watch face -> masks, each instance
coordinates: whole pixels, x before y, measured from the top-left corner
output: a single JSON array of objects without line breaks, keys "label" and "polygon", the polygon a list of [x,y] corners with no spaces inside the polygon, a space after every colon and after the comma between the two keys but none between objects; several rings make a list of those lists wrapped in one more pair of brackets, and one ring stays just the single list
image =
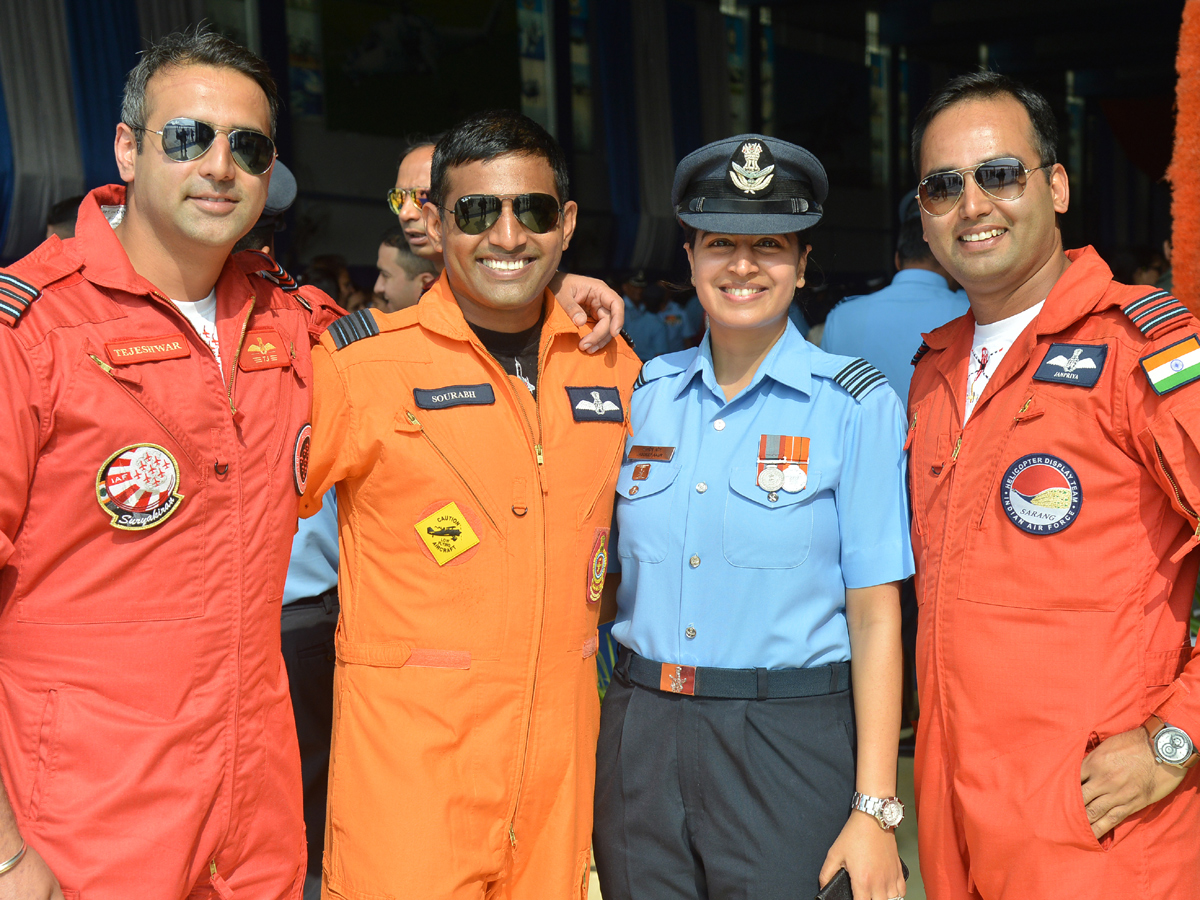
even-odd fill
[{"label": "watch face", "polygon": [[1173,765],[1180,765],[1192,755],[1193,746],[1191,741],[1185,732],[1172,726],[1164,726],[1155,737],[1154,742],[1157,755],[1164,761]]},{"label": "watch face", "polygon": [[902,803],[898,799],[892,798],[884,799],[880,812],[880,816],[886,828],[894,828],[904,819],[904,808]]}]

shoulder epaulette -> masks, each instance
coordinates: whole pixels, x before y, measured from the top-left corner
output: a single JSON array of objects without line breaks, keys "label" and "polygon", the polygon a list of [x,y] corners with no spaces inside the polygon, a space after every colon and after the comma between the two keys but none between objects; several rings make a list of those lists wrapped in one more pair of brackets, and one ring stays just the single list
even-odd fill
[{"label": "shoulder epaulette", "polygon": [[272,282],[285,291],[294,292],[298,289],[297,283],[276,260],[269,255],[256,250],[249,250],[244,252],[251,253],[262,266],[255,273]]},{"label": "shoulder epaulette", "polygon": [[370,309],[361,309],[335,321],[329,326],[328,331],[334,342],[336,349],[341,350],[353,342],[380,334],[378,325]]},{"label": "shoulder epaulette", "polygon": [[1122,307],[1122,311],[1139,330],[1148,338],[1155,338],[1168,329],[1168,325],[1183,317],[1190,315],[1189,311],[1181,302],[1168,292],[1163,290],[1156,290]]},{"label": "shoulder epaulette", "polygon": [[0,321],[11,327],[15,327],[18,321],[28,308],[30,304],[41,296],[41,290],[25,281],[0,270]]},{"label": "shoulder epaulette", "polygon": [[643,375],[644,369],[644,362],[634,382],[633,389],[635,391],[646,384],[646,381]]},{"label": "shoulder epaulette", "polygon": [[911,366],[916,366],[923,356],[931,349],[927,342],[923,340],[920,346],[911,361]]},{"label": "shoulder epaulette", "polygon": [[684,371],[688,366],[682,366],[672,360],[672,357],[688,356],[695,351],[684,350],[658,356],[645,362],[639,372],[633,389],[636,390],[650,382],[666,376]]},{"label": "shoulder epaulette", "polygon": [[877,387],[887,383],[886,377],[878,370],[864,359],[858,358],[849,363],[834,376],[833,380],[840,385],[856,400],[861,402],[867,395]]}]

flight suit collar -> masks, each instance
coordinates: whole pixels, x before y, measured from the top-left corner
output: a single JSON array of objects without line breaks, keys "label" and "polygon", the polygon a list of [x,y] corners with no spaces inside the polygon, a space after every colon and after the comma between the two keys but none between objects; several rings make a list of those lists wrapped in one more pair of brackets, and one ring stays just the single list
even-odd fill
[{"label": "flight suit collar", "polygon": [[[744,396],[753,391],[765,377],[794,389],[806,395],[811,395],[811,355],[814,349],[799,332],[792,322],[788,319],[784,332],[765,357],[749,384],[738,396]],[[675,393],[675,399],[681,398],[698,373],[707,388],[724,404],[726,400],[725,395],[716,380],[712,357],[710,332],[706,332],[696,353],[684,374]]]},{"label": "flight suit collar", "polygon": [[[447,273],[444,269],[439,279],[422,297],[418,305],[418,320],[421,326],[451,339],[479,343],[474,333],[466,321],[449,285]],[[544,315],[542,329],[542,345],[547,336],[567,333],[580,334],[579,330],[562,309],[552,292],[547,288],[543,293]]]}]

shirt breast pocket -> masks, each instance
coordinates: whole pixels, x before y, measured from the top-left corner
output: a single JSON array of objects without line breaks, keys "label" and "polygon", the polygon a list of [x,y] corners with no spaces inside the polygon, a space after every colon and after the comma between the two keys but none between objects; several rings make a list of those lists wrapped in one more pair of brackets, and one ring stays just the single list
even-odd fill
[{"label": "shirt breast pocket", "polygon": [[757,485],[757,465],[736,468],[731,471],[724,519],[723,550],[726,560],[733,566],[761,569],[781,569],[798,567],[806,561],[811,547],[813,527],[812,501],[821,488],[819,472],[810,469],[804,489],[795,493],[782,491],[768,492]]},{"label": "shirt breast pocket", "polygon": [[672,487],[679,473],[679,464],[628,461],[622,465],[617,482],[617,516],[619,531],[618,556],[631,557],[643,562],[654,563],[661,562],[667,555],[671,522]]}]

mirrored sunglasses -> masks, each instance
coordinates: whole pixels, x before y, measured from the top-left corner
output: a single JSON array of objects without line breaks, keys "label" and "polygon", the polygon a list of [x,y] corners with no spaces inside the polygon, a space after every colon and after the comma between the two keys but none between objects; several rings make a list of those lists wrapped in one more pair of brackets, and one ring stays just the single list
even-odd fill
[{"label": "mirrored sunglasses", "polygon": [[965,175],[970,172],[978,187],[991,198],[1004,201],[1018,199],[1023,195],[1030,173],[1050,165],[1026,168],[1020,160],[1013,158],[1000,158],[975,165],[929,175],[921,181],[918,187],[918,200],[922,208],[928,215],[937,217],[948,214],[955,206],[965,191]]},{"label": "mirrored sunglasses", "polygon": [[429,202],[427,189],[413,188],[409,189],[393,188],[387,192],[387,203],[393,214],[398,215],[407,201],[411,200],[419,209]]},{"label": "mirrored sunglasses", "polygon": [[536,234],[544,234],[553,230],[558,224],[562,209],[557,197],[539,192],[518,195],[466,195],[456,201],[452,210],[459,229],[467,235],[478,235],[493,227],[500,217],[505,200],[511,202],[514,217],[529,231]]},{"label": "mirrored sunglasses", "polygon": [[211,147],[218,133],[226,134],[229,143],[232,156],[237,165],[251,175],[263,175],[272,168],[276,155],[276,148],[271,138],[262,133],[246,129],[220,129],[210,124],[189,118],[179,117],[170,120],[158,131],[141,126],[131,126],[138,130],[160,136],[164,153],[170,160],[182,162],[194,160],[204,155]]}]

